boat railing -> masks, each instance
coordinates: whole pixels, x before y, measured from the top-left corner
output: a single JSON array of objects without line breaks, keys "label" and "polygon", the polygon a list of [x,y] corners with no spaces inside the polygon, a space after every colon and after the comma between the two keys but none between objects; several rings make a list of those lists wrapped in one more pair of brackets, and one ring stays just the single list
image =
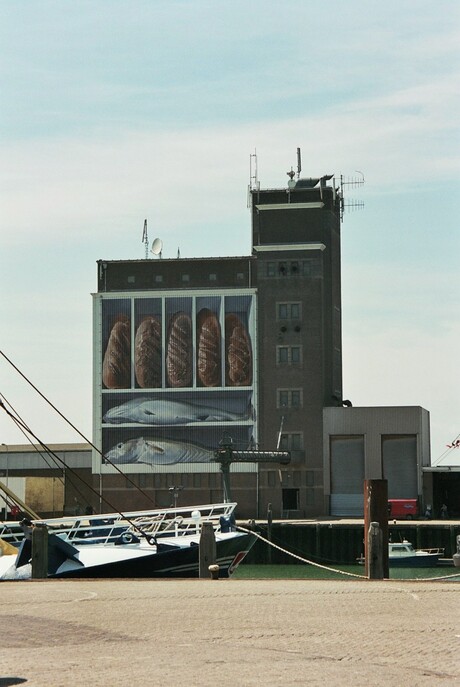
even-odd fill
[{"label": "boat railing", "polygon": [[0,523],[0,539],[1,539],[11,544],[20,543],[24,536],[24,532],[19,522],[14,521],[8,522]]},{"label": "boat railing", "polygon": [[[180,536],[194,534],[199,535],[203,521],[211,522],[216,532],[220,528],[221,518],[230,519],[236,507],[236,503],[203,504],[202,505],[129,512],[70,516],[32,521],[32,525],[46,525],[50,534],[56,534],[70,543],[96,543],[105,544],[116,541],[123,533],[128,531],[138,536],[147,535],[158,537]],[[19,543],[24,537],[24,531],[20,522],[0,523],[0,538],[11,543]]]}]

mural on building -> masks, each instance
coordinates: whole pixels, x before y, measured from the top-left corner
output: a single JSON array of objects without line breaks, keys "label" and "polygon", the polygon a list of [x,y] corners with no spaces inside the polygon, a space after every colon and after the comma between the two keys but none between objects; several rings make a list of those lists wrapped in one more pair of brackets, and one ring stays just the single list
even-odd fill
[{"label": "mural on building", "polygon": [[256,391],[254,384],[255,320],[253,291],[247,290],[238,293],[214,295],[188,292],[187,296],[164,293],[118,297],[104,295],[99,301],[100,307],[96,309],[96,329],[100,338],[98,350],[102,353],[95,369],[95,420],[96,438],[107,461],[103,460],[99,468],[113,464],[136,467],[136,471],[151,471],[162,466],[178,465],[181,470],[199,471],[216,470],[211,458],[225,434],[235,445],[245,449],[255,445],[257,440],[256,405]]}]

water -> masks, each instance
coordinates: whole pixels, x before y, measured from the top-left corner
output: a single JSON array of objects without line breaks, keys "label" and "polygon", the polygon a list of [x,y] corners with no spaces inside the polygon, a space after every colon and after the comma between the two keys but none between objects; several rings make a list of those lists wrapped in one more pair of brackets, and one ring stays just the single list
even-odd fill
[{"label": "water", "polygon": [[[357,579],[356,574],[364,579],[364,567],[360,565],[336,565],[332,566],[337,572],[309,565],[254,565],[242,563],[234,573],[233,578],[238,579],[311,579],[350,580]],[[460,570],[452,566],[439,566],[431,568],[390,568],[390,579],[419,580],[444,577],[449,581],[460,582]],[[346,573],[352,573],[353,575],[342,574],[342,571]]]}]

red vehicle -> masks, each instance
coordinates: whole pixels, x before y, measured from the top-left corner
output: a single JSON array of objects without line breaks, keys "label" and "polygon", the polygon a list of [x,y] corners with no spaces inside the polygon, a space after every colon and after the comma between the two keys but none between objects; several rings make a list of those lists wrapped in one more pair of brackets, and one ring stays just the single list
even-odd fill
[{"label": "red vehicle", "polygon": [[419,516],[418,499],[388,499],[388,514],[389,518],[400,519],[408,519],[408,520],[417,518]]}]

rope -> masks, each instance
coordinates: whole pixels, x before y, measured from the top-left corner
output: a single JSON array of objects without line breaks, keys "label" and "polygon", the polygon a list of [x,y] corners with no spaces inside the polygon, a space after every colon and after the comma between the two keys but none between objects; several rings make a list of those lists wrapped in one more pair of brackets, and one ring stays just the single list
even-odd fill
[{"label": "rope", "polygon": [[[263,542],[296,559],[306,564],[323,569],[327,571],[333,572],[347,576],[363,579],[369,579],[365,575],[361,575],[326,566],[300,556],[287,550],[263,537],[263,536],[256,532],[237,525],[237,529],[247,533],[250,533],[254,535]],[[419,578],[406,579],[405,581],[415,582],[426,581],[436,581],[459,577],[460,575],[460,571],[459,573],[429,578],[423,578],[423,580]]]},{"label": "rope", "polygon": [[271,542],[258,533],[239,526],[236,528],[245,532],[253,534],[262,541],[288,555],[299,560],[304,563],[329,571],[361,579],[368,579],[363,575],[358,574],[340,570],[326,566],[320,564],[302,557],[287,550],[278,545]]}]

